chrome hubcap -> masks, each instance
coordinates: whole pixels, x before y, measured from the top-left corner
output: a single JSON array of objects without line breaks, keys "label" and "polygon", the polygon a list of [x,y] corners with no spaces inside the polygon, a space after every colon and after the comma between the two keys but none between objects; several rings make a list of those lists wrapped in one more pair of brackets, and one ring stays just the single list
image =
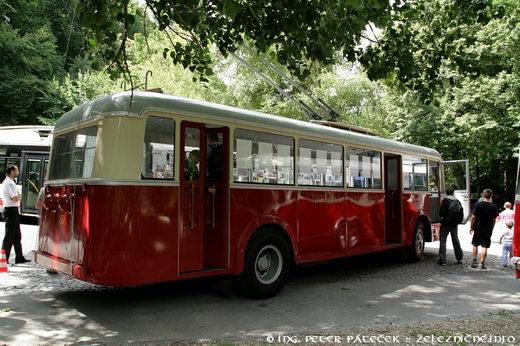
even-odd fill
[{"label": "chrome hubcap", "polygon": [[270,284],[277,280],[280,275],[282,270],[283,262],[282,256],[280,250],[276,247],[272,245],[265,245],[259,252],[256,258],[255,263],[255,270],[256,276],[259,282],[263,284]]}]

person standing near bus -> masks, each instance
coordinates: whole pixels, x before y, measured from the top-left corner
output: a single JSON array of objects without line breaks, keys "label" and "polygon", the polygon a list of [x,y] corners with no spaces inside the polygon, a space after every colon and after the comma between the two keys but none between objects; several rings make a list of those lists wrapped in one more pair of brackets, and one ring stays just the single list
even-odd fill
[{"label": "person standing near bus", "polygon": [[13,246],[15,251],[15,263],[17,264],[30,262],[30,260],[26,259],[23,254],[21,242],[20,217],[19,210],[21,198],[14,180],[19,174],[18,166],[10,165],[6,171],[6,178],[2,185],[2,189],[5,208],[4,209],[3,216],[6,223],[5,226],[5,234],[2,245],[2,249],[5,250],[6,258],[7,262],[9,262],[10,253]]},{"label": "person standing near bus", "polygon": [[454,188],[448,187],[446,190],[447,197],[443,199],[439,212],[441,218],[440,241],[438,265],[446,265],[446,244],[448,235],[451,234],[451,237],[454,249],[456,259],[458,264],[462,264],[463,254],[458,236],[458,224],[462,222],[464,217],[462,205],[456,198],[454,195]]},{"label": "person standing near bus", "polygon": [[493,191],[489,189],[485,189],[483,192],[483,200],[479,202],[475,205],[473,210],[470,230],[470,234],[473,234],[472,243],[473,247],[472,254],[472,261],[471,268],[477,268],[477,261],[478,247],[481,246],[480,265],[481,269],[483,270],[487,269],[485,265],[485,261],[487,254],[487,250],[491,244],[491,237],[495,222],[498,215],[498,209],[492,202]]},{"label": "person standing near bus", "polygon": [[507,267],[507,265],[512,256],[512,251],[513,233],[514,235],[513,227],[514,223],[510,220],[505,222],[505,229],[502,234],[499,241],[499,245],[503,243],[503,250],[501,259],[501,263],[503,267]]},{"label": "person standing near bus", "polygon": [[509,221],[514,221],[515,212],[512,209],[512,204],[509,202],[505,202],[504,205],[504,209],[499,215],[497,218],[497,226],[500,227],[500,231],[504,231],[506,228],[506,223]]}]

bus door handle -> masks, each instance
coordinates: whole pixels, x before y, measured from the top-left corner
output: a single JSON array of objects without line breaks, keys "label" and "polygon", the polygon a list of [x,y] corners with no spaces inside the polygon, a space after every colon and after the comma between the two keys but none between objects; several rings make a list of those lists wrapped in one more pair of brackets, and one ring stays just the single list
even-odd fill
[{"label": "bus door handle", "polygon": [[190,203],[189,210],[189,216],[190,230],[193,230],[194,226],[194,189],[192,184],[190,184],[189,187],[189,205]]}]

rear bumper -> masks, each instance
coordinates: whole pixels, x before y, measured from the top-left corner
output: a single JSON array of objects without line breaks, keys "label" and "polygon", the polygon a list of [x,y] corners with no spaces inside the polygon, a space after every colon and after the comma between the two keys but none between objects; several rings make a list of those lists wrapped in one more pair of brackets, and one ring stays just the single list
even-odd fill
[{"label": "rear bumper", "polygon": [[78,264],[39,251],[35,251],[32,253],[33,261],[46,267],[51,268],[60,272],[81,280],[86,280],[86,268]]}]

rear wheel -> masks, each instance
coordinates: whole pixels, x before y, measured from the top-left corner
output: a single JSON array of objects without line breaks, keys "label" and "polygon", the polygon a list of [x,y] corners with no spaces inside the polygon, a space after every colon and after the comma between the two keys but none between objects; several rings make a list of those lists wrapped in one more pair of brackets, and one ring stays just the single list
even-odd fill
[{"label": "rear wheel", "polygon": [[407,250],[407,257],[408,261],[412,262],[416,262],[420,261],[423,257],[424,253],[425,241],[425,232],[426,228],[423,222],[418,222],[415,229],[412,243]]},{"label": "rear wheel", "polygon": [[269,229],[263,229],[253,236],[249,242],[246,250],[244,262],[244,270],[237,279],[237,288],[242,295],[252,298],[259,299],[264,299],[274,296],[282,287],[288,276],[291,261],[289,246],[283,236]]}]

